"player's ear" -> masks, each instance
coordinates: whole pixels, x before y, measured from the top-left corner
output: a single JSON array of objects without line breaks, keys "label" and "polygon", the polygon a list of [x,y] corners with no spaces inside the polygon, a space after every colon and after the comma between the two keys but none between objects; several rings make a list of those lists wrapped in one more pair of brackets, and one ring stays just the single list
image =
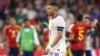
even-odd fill
[{"label": "player's ear", "polygon": [[55,6],[56,7],[54,7],[57,11],[59,8]]},{"label": "player's ear", "polygon": [[53,10],[56,11],[57,11],[58,8],[56,6],[52,6]]}]

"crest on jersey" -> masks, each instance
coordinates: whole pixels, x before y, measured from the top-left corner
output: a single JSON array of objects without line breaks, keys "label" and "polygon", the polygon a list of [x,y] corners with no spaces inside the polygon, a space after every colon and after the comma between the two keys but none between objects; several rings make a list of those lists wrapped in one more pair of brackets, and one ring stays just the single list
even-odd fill
[{"label": "crest on jersey", "polygon": [[55,23],[53,21],[51,24],[51,27],[54,27],[55,25]]}]

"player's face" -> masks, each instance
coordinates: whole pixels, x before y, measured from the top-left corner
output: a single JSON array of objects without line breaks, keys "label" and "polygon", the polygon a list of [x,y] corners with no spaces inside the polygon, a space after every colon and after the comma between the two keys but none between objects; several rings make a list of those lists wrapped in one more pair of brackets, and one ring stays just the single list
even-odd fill
[{"label": "player's face", "polygon": [[54,13],[54,7],[49,5],[48,4],[47,11],[48,15],[52,16]]},{"label": "player's face", "polygon": [[85,24],[90,24],[90,21],[88,17],[85,17],[83,20]]},{"label": "player's face", "polygon": [[9,23],[13,25],[17,23],[16,22],[15,18],[10,18]]},{"label": "player's face", "polygon": [[30,26],[30,22],[28,21],[26,21],[25,24],[25,26]]}]

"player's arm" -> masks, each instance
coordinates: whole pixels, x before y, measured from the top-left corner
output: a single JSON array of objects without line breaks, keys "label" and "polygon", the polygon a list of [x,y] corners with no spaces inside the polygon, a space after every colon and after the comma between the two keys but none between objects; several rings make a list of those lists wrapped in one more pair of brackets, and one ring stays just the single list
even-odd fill
[{"label": "player's arm", "polygon": [[6,41],[3,43],[5,46],[6,51],[8,51],[9,48],[7,47],[9,47],[7,35],[7,30],[9,26],[5,26],[3,30],[3,34]]},{"label": "player's arm", "polygon": [[6,26],[3,30],[3,34],[6,41],[7,42],[2,43],[6,45],[6,47],[8,47],[8,43],[7,36],[7,30],[8,26]]},{"label": "player's arm", "polygon": [[95,27],[98,22],[96,19],[92,21],[91,22],[91,27]]},{"label": "player's arm", "polygon": [[73,33],[70,33],[68,38],[66,38],[66,41],[73,41],[75,36],[74,35]]},{"label": "player's arm", "polygon": [[23,53],[21,48],[18,46],[20,46],[21,36],[20,38],[21,32],[22,31],[19,31],[16,37],[16,41],[17,45],[19,48],[19,55],[23,55],[21,54]]},{"label": "player's arm", "polygon": [[19,47],[20,42],[19,44],[20,40],[20,31],[19,31],[16,38],[16,42]]},{"label": "player's arm", "polygon": [[33,28],[34,30],[33,36],[33,40],[36,46],[39,47],[40,45],[38,38],[38,36],[37,32],[35,28]]},{"label": "player's arm", "polygon": [[55,46],[59,41],[62,37],[62,35],[64,27],[58,27],[57,35],[53,42],[50,46],[51,46],[51,48]]},{"label": "player's arm", "polygon": [[74,37],[73,29],[74,31],[74,26],[73,28],[74,24],[73,24],[71,25],[70,26],[67,31],[68,31],[67,38],[66,36],[66,41],[73,41],[75,36]]},{"label": "player's arm", "polygon": [[97,19],[93,19],[95,20],[91,20],[90,23],[91,24],[86,25],[87,29],[89,29],[94,28],[97,24],[98,23]]}]

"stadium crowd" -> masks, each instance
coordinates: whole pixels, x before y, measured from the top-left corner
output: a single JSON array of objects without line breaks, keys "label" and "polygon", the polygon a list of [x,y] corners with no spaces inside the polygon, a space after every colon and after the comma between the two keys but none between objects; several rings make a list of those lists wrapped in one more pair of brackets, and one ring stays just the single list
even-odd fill
[{"label": "stadium crowd", "polygon": [[[7,48],[7,44],[5,42],[8,40],[4,38],[6,37],[5,36],[4,32],[7,25],[8,27],[9,23],[11,23],[13,22],[9,19],[13,17],[19,26],[22,27],[24,26],[24,20],[27,18],[31,24],[32,25],[36,28],[38,37],[40,44],[38,48],[35,48],[34,55],[38,56],[42,56],[43,52],[43,51],[45,48],[49,40],[48,33],[49,35],[48,24],[48,20],[49,16],[48,18],[46,11],[46,6],[51,2],[55,2],[59,4],[60,8],[59,12],[58,13],[63,16],[66,23],[66,33],[67,31],[70,26],[75,20],[75,16],[77,13],[81,13],[82,14],[84,19],[87,24],[93,20],[98,22],[95,28],[91,29],[90,30],[90,34],[87,36],[86,41],[86,48],[87,50],[100,48],[100,9],[99,4],[100,6],[100,0],[0,0],[0,43],[5,43],[5,48]],[[4,47],[0,47],[3,48],[4,48]]]}]

